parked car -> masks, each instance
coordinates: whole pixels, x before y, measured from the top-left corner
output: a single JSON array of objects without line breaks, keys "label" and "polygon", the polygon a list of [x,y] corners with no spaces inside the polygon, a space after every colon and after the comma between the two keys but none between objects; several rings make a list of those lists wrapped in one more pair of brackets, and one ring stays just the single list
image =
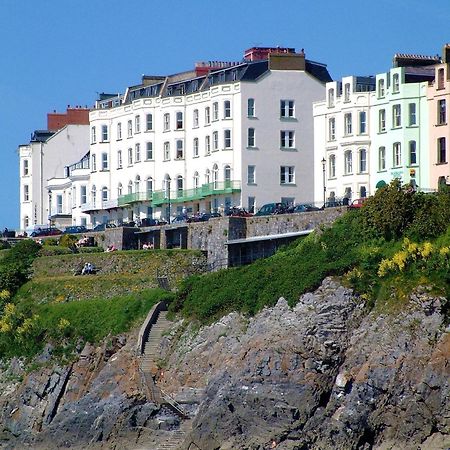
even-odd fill
[{"label": "parked car", "polygon": [[163,219],[143,218],[141,221],[140,226],[143,227],[158,226],[167,224],[167,221],[163,220]]},{"label": "parked car", "polygon": [[299,204],[295,206],[288,212],[290,212],[297,213],[315,211],[319,211],[323,209],[310,204]]},{"label": "parked car", "polygon": [[39,229],[33,231],[30,236],[33,237],[41,237],[50,236],[61,235],[62,231],[56,228],[51,227],[53,228],[37,228]]},{"label": "parked car", "polygon": [[263,205],[258,211],[255,215],[256,216],[272,215],[279,214],[284,214],[288,212],[288,206],[284,203],[280,202],[276,202],[278,203],[271,203]]},{"label": "parked car", "polygon": [[100,231],[104,231],[108,228],[116,228],[116,225],[111,223],[101,223],[94,227],[92,231],[96,232]]},{"label": "parked car", "polygon": [[210,213],[198,213],[194,215],[187,218],[187,222],[189,223],[196,222],[203,222],[207,221],[211,218],[218,218],[222,217],[220,213],[214,212]]},{"label": "parked car", "polygon": [[246,209],[237,207],[232,207],[228,209],[227,209],[225,213],[226,216],[237,217],[249,217],[253,216],[253,213],[248,212]]},{"label": "parked car", "polygon": [[67,226],[63,232],[63,234],[71,234],[84,233],[88,231],[86,227],[84,226],[69,226],[68,228]]},{"label": "parked car", "polygon": [[186,215],[177,215],[171,219],[171,223],[173,224],[186,223],[188,218]]},{"label": "parked car", "polygon": [[348,209],[358,209],[362,207],[363,205],[367,200],[367,198],[357,198],[359,199],[355,199],[348,207]]}]

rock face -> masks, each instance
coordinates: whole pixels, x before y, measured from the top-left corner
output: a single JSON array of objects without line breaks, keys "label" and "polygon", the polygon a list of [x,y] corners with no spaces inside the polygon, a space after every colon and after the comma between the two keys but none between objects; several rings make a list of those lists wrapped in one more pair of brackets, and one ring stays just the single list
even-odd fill
[{"label": "rock face", "polygon": [[187,330],[178,342],[176,352],[167,351],[168,369],[165,374],[166,388],[176,395],[181,389],[186,396],[186,388],[205,389],[201,405],[185,448],[192,442],[202,449],[367,449],[372,448],[421,449],[447,449],[450,445],[450,332],[444,328],[441,300],[423,293],[415,295],[404,312],[396,315],[364,314],[363,305],[346,289],[331,279],[326,279],[316,293],[304,295],[292,310],[282,298],[274,308],[267,309],[248,321],[238,314],[231,314],[212,326],[203,328],[197,333]]},{"label": "rock face", "polygon": [[446,300],[430,296],[425,289],[416,293],[400,313],[367,312],[362,301],[333,279],[327,278],[316,292],[304,295],[293,309],[284,299],[250,319],[236,313],[229,314],[214,324],[200,329],[180,323],[162,342],[160,358],[165,362],[160,378],[161,387],[176,398],[194,417],[191,428],[167,410],[147,401],[142,392],[134,353],[136,333],[115,338],[101,347],[85,347],[75,363],[62,367],[51,367],[51,347],[39,357],[48,366],[25,376],[18,360],[0,370],[0,448],[72,449],[177,449],[179,445],[169,446],[171,434],[188,432],[181,448],[185,450],[250,450],[397,449],[448,449],[450,445],[450,329],[445,323]]}]

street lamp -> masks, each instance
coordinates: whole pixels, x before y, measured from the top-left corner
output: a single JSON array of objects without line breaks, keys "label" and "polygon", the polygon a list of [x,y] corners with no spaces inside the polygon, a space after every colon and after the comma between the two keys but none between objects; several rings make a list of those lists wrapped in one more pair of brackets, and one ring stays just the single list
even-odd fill
[{"label": "street lamp", "polygon": [[326,177],[326,159],[324,158],[321,160],[323,172],[323,204],[325,208],[326,198],[326,183],[325,185]]},{"label": "street lamp", "polygon": [[48,210],[49,212],[48,217],[49,223],[49,227],[51,230],[51,225],[52,207],[52,192],[50,189],[48,192],[48,197],[49,205]]},{"label": "street lamp", "polygon": [[170,194],[170,189],[171,179],[169,175],[166,179],[168,194],[168,222],[170,225],[171,219],[170,221],[171,215],[171,211]]}]

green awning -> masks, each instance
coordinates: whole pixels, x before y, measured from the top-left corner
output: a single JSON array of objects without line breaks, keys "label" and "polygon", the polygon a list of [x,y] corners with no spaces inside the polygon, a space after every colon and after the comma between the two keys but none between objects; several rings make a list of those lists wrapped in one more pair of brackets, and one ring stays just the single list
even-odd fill
[{"label": "green awning", "polygon": [[387,184],[384,180],[380,180],[376,185],[376,189],[382,188],[383,187],[387,185]]}]

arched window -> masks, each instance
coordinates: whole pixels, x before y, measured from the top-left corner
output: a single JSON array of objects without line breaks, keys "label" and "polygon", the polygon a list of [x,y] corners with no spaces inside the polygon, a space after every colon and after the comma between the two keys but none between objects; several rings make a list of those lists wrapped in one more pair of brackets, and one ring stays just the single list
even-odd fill
[{"label": "arched window", "polygon": [[199,175],[197,171],[195,173],[194,171],[193,181],[193,185],[195,189],[199,188]]},{"label": "arched window", "polygon": [[344,153],[344,172],[347,176],[347,174],[351,174],[353,172],[352,163],[352,152],[349,150]]},{"label": "arched window", "polygon": [[132,194],[133,190],[133,182],[130,180],[128,183],[128,188],[127,192],[128,194]]},{"label": "arched window", "polygon": [[121,183],[119,183],[117,189],[117,193],[118,197],[122,196],[123,192],[123,187]]},{"label": "arched window", "polygon": [[105,185],[103,188],[102,186],[102,202],[104,202],[108,201],[108,189]]},{"label": "arched window", "polygon": [[170,193],[170,187],[171,179],[169,175],[167,173],[164,177],[163,182],[163,189],[165,193],[165,198],[169,197]]},{"label": "arched window", "polygon": [[218,187],[218,168],[217,164],[214,164],[213,169],[213,177],[214,189],[217,189]]},{"label": "arched window", "polygon": [[140,180],[141,180],[139,175],[136,175],[134,183],[134,189],[135,193],[141,192],[140,191]]},{"label": "arched window", "polygon": [[205,173],[205,184],[209,184],[210,182],[210,171],[208,168]]},{"label": "arched window", "polygon": [[336,156],[333,154],[329,156],[329,171],[328,178],[335,178],[336,176]]},{"label": "arched window", "polygon": [[95,207],[96,203],[96,187],[94,184],[91,189],[91,201],[93,206]]},{"label": "arched window", "polygon": [[177,194],[178,196],[182,196],[184,187],[184,181],[182,176],[180,175],[178,175],[176,179],[176,184]]},{"label": "arched window", "polygon": [[150,196],[152,195],[153,187],[153,181],[152,177],[148,177],[146,181],[146,191],[149,197]]},{"label": "arched window", "polygon": [[226,185],[226,187],[229,187],[231,180],[231,169],[230,165],[226,165],[224,168],[224,178]]},{"label": "arched window", "polygon": [[367,172],[367,150],[365,149],[360,149],[359,152],[359,173],[363,173]]}]

